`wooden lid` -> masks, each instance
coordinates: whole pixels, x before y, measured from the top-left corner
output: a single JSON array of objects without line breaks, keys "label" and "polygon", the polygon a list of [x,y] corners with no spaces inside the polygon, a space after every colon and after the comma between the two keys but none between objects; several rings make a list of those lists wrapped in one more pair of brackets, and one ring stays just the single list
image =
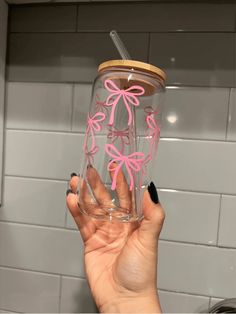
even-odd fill
[{"label": "wooden lid", "polygon": [[98,72],[100,72],[111,67],[115,67],[130,68],[143,71],[150,74],[159,76],[160,77],[165,81],[166,79],[166,73],[157,67],[150,64],[138,61],[132,60],[111,60],[109,61],[104,62],[98,66]]}]

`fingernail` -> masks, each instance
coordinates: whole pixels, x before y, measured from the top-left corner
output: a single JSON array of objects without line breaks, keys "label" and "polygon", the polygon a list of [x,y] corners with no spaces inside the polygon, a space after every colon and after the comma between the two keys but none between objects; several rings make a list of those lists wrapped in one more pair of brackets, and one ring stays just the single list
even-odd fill
[{"label": "fingernail", "polygon": [[158,193],[157,192],[155,184],[152,182],[151,182],[148,187],[148,190],[151,198],[154,203],[157,204],[159,203]]},{"label": "fingernail", "polygon": [[69,188],[66,192],[67,197],[68,195],[69,194],[74,192],[70,189]]},{"label": "fingernail", "polygon": [[70,176],[71,176],[72,179],[74,176],[77,176],[77,174],[73,172],[73,174],[72,172]]}]

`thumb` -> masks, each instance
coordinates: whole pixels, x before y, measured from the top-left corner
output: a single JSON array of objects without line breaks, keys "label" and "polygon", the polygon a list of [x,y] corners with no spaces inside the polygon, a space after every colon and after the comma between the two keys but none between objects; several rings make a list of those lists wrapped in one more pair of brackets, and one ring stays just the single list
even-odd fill
[{"label": "thumb", "polygon": [[140,241],[141,241],[147,245],[153,243],[155,246],[161,231],[165,217],[165,213],[159,202],[158,196],[155,185],[152,181],[144,193],[143,198],[143,205],[142,203],[143,213],[144,217],[140,224],[138,232]]}]

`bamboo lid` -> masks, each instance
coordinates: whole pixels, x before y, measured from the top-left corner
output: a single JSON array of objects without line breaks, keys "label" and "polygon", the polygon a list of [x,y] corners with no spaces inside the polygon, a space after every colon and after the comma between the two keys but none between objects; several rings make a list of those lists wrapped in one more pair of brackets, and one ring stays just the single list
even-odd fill
[{"label": "bamboo lid", "polygon": [[130,68],[143,71],[150,74],[155,75],[156,75],[161,78],[165,81],[166,79],[166,75],[164,71],[153,65],[146,63],[138,61],[132,60],[110,60],[100,64],[98,68],[98,72],[100,72],[108,68],[113,67]]}]

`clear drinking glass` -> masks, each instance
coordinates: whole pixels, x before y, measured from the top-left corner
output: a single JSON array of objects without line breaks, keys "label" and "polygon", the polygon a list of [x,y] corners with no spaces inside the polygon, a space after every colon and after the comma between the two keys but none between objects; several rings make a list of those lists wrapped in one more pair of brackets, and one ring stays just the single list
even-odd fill
[{"label": "clear drinking glass", "polygon": [[98,75],[94,81],[83,146],[83,153],[78,190],[80,211],[97,219],[106,220],[117,220],[123,222],[129,222],[138,220],[142,218],[142,199],[144,191],[151,180],[160,132],[162,106],[165,89],[165,73],[157,67],[142,62],[130,60],[113,60],[102,63],[98,69]]}]

